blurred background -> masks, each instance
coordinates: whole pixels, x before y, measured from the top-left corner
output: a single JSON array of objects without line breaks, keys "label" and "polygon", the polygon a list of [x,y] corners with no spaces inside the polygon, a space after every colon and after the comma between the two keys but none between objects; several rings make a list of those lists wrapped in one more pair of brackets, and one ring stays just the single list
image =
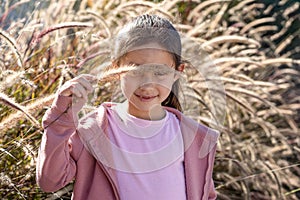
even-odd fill
[{"label": "blurred background", "polygon": [[[226,97],[226,106],[223,113],[223,123],[214,125],[221,133],[215,162],[214,179],[219,199],[229,200],[252,199],[270,200],[287,199],[300,199],[300,114],[300,2],[296,0],[205,0],[193,1],[167,0],[163,1],[97,0],[74,0],[70,1],[56,0],[35,1],[0,0],[0,170],[0,199],[71,199],[72,183],[56,193],[45,193],[40,190],[35,181],[35,169],[37,154],[43,129],[41,125],[42,116],[50,105],[57,90],[64,82],[81,73],[86,72],[100,73],[102,67],[110,58],[111,39],[122,26],[136,16],[147,13],[159,15],[170,19],[181,34],[198,44],[201,49],[205,51],[218,70],[224,90],[216,92]],[[201,77],[194,70],[186,71],[187,87],[194,92],[191,98],[187,98],[185,104],[194,112],[188,112],[193,118],[204,124],[210,124],[214,115],[211,104],[218,104],[217,99],[212,98]],[[116,91],[114,82],[108,82],[99,85],[92,98],[92,108],[104,101],[117,100],[122,98],[110,91]],[[189,51],[191,43],[185,43],[182,51]]]}]

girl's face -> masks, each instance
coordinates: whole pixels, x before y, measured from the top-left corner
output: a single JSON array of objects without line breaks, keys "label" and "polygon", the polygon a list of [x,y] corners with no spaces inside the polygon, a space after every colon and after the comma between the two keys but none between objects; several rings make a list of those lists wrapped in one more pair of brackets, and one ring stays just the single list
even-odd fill
[{"label": "girl's face", "polygon": [[123,93],[128,100],[128,113],[137,117],[145,119],[161,119],[165,113],[160,104],[169,96],[173,84],[178,78],[175,71],[175,63],[172,55],[169,53],[158,48],[150,47],[142,49],[136,50],[127,53],[120,61],[120,66],[133,66],[135,69],[126,73],[121,76],[121,88]]}]

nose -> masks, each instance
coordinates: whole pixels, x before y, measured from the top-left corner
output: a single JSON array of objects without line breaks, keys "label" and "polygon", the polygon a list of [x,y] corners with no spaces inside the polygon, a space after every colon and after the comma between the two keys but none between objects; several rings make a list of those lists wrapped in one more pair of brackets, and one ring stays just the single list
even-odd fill
[{"label": "nose", "polygon": [[153,87],[155,83],[155,82],[154,78],[153,73],[149,72],[147,72],[143,74],[143,77],[141,77],[140,84],[140,88],[146,88]]}]

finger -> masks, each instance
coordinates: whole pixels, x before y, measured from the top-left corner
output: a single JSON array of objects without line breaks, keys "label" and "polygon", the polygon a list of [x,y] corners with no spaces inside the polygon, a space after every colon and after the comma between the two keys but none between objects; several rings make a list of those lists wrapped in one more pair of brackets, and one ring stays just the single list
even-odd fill
[{"label": "finger", "polygon": [[[93,90],[93,88],[90,81],[94,81],[97,80],[97,77],[89,74],[83,74],[68,81],[61,87],[59,93],[64,96],[70,96],[73,94],[78,97],[87,96],[87,92],[92,92]],[[81,85],[81,87],[79,86],[77,85]]]},{"label": "finger", "polygon": [[63,89],[59,91],[59,94],[63,96],[71,96],[73,92],[72,92],[70,88],[66,88],[68,89]]},{"label": "finger", "polygon": [[87,80],[91,83],[93,83],[91,84],[97,83],[98,79],[97,76],[92,75],[88,74],[83,74],[80,76]]},{"label": "finger", "polygon": [[79,82],[76,86],[76,87],[80,93],[82,98],[87,99],[88,91],[87,92],[86,88],[84,88]]},{"label": "finger", "polygon": [[72,87],[72,94],[79,98],[82,98],[83,97],[82,93],[81,93],[78,85],[81,85],[77,83],[78,84],[73,84]]},{"label": "finger", "polygon": [[78,79],[78,81],[87,91],[88,92],[92,92],[93,91],[93,87],[89,81],[83,77],[82,77]]},{"label": "finger", "polygon": [[73,89],[72,82],[69,81],[67,82],[62,86],[60,87],[58,92],[59,92],[60,95],[65,96],[71,96],[73,93]]}]

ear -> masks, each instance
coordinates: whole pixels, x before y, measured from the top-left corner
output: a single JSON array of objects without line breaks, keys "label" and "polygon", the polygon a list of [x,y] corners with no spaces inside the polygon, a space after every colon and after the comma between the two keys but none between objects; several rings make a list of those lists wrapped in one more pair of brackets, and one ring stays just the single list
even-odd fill
[{"label": "ear", "polygon": [[[178,72],[182,73],[185,67],[185,65],[184,64],[180,64],[177,69],[176,71],[180,71]],[[178,80],[180,77],[179,73],[178,75],[177,73],[174,78],[174,82]]]},{"label": "ear", "polygon": [[185,64],[183,63],[179,65],[177,70],[181,72],[183,72],[184,68],[185,68]]}]

